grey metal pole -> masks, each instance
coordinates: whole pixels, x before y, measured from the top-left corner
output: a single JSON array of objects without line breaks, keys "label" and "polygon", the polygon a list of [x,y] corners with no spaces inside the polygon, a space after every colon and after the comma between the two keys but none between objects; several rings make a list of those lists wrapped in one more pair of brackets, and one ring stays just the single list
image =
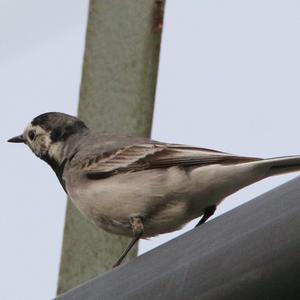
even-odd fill
[{"label": "grey metal pole", "polygon": [[[152,0],[116,0],[112,1],[98,0],[91,0],[90,3],[83,71],[80,95],[79,116],[92,128],[103,132],[145,136],[150,136],[157,76],[164,2]],[[128,242],[127,238],[112,235],[97,229],[82,217],[69,200],[68,201],[57,294],[62,293],[78,285],[99,274],[109,270]],[[129,259],[136,255],[136,248],[128,258]]]}]

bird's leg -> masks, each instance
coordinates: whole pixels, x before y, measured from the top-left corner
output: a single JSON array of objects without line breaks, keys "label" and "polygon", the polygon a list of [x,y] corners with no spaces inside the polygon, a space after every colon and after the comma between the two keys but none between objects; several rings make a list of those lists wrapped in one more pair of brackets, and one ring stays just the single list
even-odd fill
[{"label": "bird's leg", "polygon": [[130,222],[132,229],[134,238],[133,236],[133,238],[127,247],[123,252],[120,257],[117,261],[113,266],[113,268],[114,268],[120,265],[128,253],[135,244],[140,238],[143,234],[144,230],[143,222],[141,217],[132,217],[130,218]]},{"label": "bird's leg", "polygon": [[204,213],[202,217],[195,227],[197,227],[206,222],[209,218],[209,217],[213,215],[216,209],[216,205],[211,205],[213,206],[210,206],[206,208],[205,207]]}]

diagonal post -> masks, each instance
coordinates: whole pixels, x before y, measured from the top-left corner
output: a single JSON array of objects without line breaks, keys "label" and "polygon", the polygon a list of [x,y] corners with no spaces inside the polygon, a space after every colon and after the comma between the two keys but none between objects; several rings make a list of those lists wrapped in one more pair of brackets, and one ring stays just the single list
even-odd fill
[{"label": "diagonal post", "polygon": [[[83,70],[78,115],[92,128],[101,132],[126,134],[146,137],[150,135],[157,77],[164,2],[160,0],[116,0],[112,1],[98,0],[91,0],[90,2]],[[57,294],[62,293],[78,285],[99,274],[109,270],[127,244],[129,238],[115,236],[97,229],[80,215],[69,200],[67,208]],[[136,247],[127,258],[129,259],[136,255]]]}]

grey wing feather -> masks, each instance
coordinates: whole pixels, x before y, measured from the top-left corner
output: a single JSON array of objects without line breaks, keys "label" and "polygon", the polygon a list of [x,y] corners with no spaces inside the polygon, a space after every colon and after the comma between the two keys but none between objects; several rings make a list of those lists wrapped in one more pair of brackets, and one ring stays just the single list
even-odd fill
[{"label": "grey wing feather", "polygon": [[201,148],[191,147],[183,145],[173,144],[156,143],[143,143],[130,145],[111,153],[105,157],[101,156],[86,163],[83,169],[89,179],[98,179],[105,178],[117,173],[126,172],[134,172],[142,170],[160,168],[166,168],[174,166],[190,167],[191,166],[202,166],[212,164],[221,164],[240,163],[258,160],[260,158],[234,156],[230,154],[213,150]]}]

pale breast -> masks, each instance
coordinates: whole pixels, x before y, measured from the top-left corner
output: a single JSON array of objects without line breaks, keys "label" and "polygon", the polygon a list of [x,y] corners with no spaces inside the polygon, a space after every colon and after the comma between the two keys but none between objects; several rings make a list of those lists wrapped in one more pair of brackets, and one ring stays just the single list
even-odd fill
[{"label": "pale breast", "polygon": [[167,169],[157,169],[117,175],[107,178],[99,180],[92,180],[82,179],[79,183],[74,180],[67,179],[67,189],[70,196],[74,203],[80,211],[97,225],[105,230],[119,234],[132,235],[129,221],[131,216],[140,216],[144,218],[145,236],[150,236],[175,230],[184,224],[187,220],[187,215],[188,201],[190,197],[188,192],[189,179],[185,171],[175,167]]}]

